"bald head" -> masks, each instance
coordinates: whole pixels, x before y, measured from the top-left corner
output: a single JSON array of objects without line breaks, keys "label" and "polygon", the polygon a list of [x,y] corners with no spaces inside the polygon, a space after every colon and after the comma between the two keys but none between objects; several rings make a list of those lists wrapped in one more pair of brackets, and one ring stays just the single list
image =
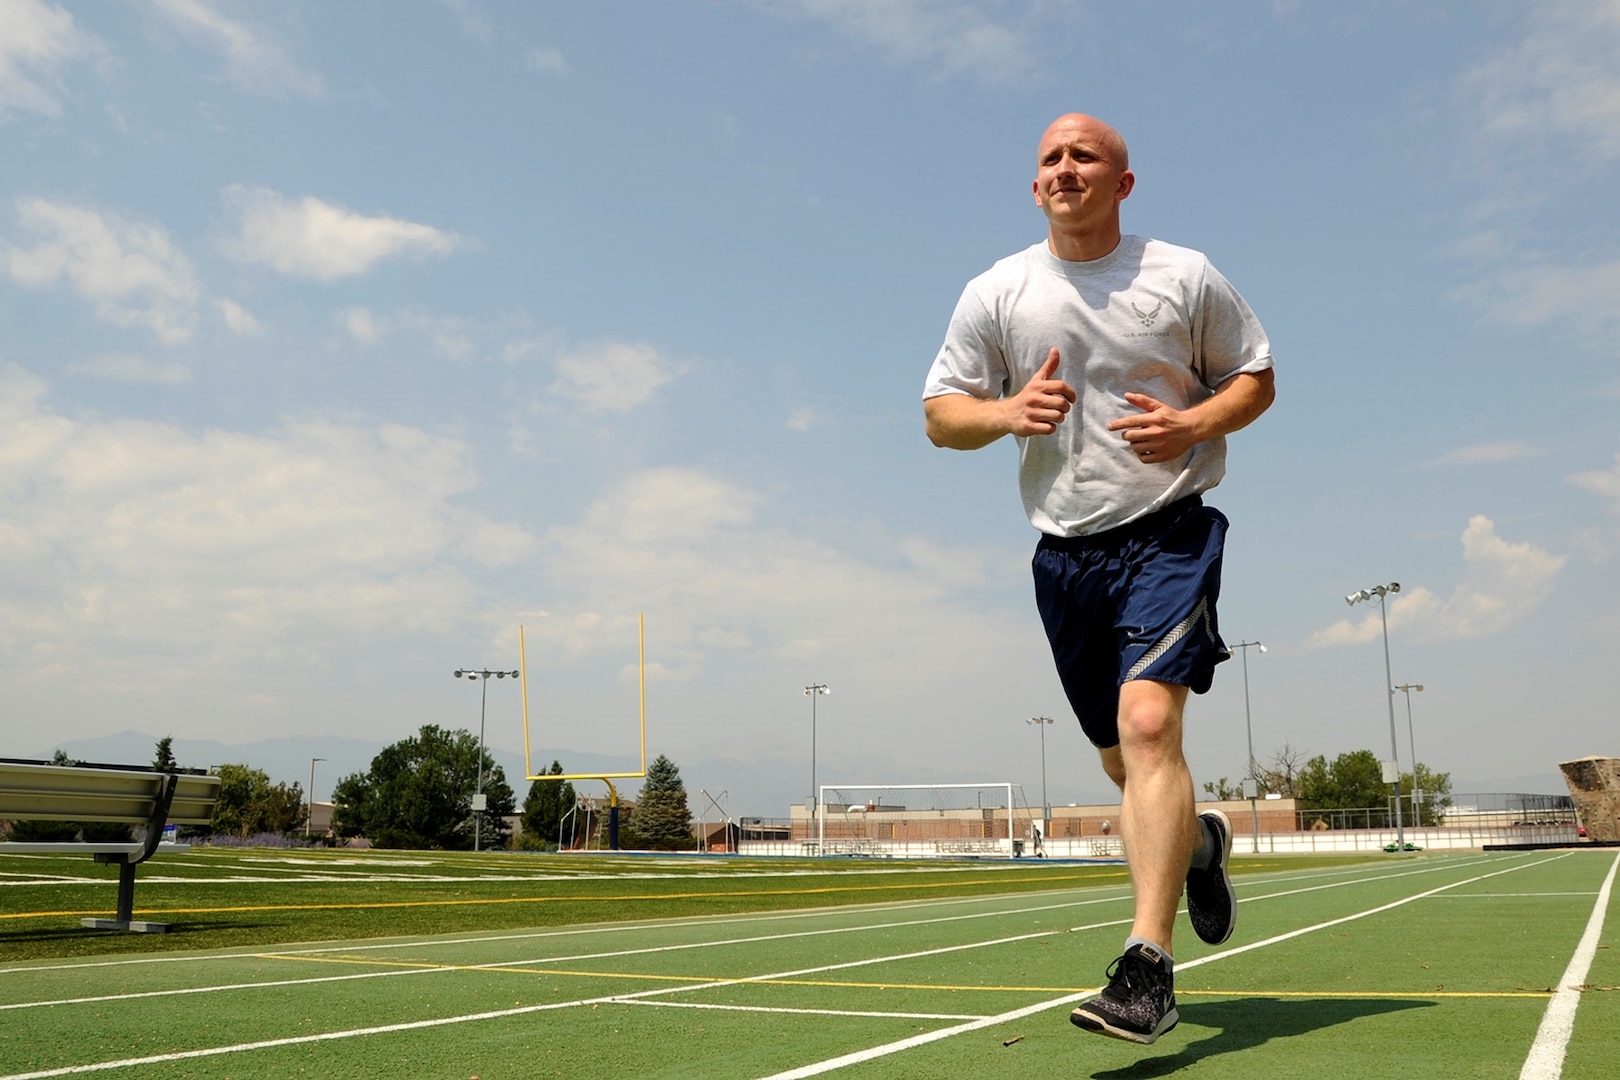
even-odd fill
[{"label": "bald head", "polygon": [[1042,137],[1032,189],[1035,202],[1047,216],[1050,225],[1049,244],[1053,253],[1066,260],[1085,261],[1106,255],[1120,240],[1120,205],[1134,187],[1134,175],[1129,171],[1126,144],[1115,128],[1091,116],[1076,113],[1061,116],[1048,127]]},{"label": "bald head", "polygon": [[1050,144],[1055,141],[1067,142],[1079,137],[1090,143],[1102,152],[1113,167],[1122,172],[1129,169],[1129,158],[1127,145],[1119,132],[1107,123],[1089,115],[1080,113],[1070,113],[1059,117],[1051,123],[1043,134],[1039,156],[1043,156]]}]

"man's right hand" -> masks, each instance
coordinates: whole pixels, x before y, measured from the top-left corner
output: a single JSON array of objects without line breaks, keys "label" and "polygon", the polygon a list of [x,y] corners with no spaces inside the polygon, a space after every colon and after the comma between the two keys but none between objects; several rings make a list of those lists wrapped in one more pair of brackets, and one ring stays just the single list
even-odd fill
[{"label": "man's right hand", "polygon": [[1053,347],[1046,361],[1021,391],[1012,397],[996,399],[981,399],[962,394],[944,394],[925,400],[926,432],[936,446],[962,450],[974,450],[987,445],[1008,434],[1023,436],[1051,434],[1062,423],[1077,397],[1075,390],[1067,383],[1055,377],[1059,363],[1059,351]]},{"label": "man's right hand", "polygon": [[1052,348],[1045,362],[1032,378],[1018,394],[1004,402],[1009,410],[1008,429],[1013,435],[1024,436],[1052,434],[1064,419],[1077,398],[1075,390],[1067,383],[1055,377],[1060,361],[1059,349]]}]

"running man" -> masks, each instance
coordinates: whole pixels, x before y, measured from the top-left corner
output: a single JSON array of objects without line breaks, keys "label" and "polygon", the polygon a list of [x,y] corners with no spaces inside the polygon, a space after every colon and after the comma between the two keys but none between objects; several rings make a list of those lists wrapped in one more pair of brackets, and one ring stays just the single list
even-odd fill
[{"label": "running man", "polygon": [[1104,991],[1075,1009],[1070,1019],[1080,1028],[1146,1044],[1176,1026],[1172,931],[1184,886],[1192,927],[1207,944],[1223,943],[1235,927],[1236,899],[1227,876],[1232,828],[1219,811],[1196,815],[1192,778],[1183,754],[1183,713],[1188,693],[1208,691],[1215,666],[1230,655],[1218,633],[1216,609],[1226,518],[1200,498],[1225,475],[1225,436],[1251,423],[1273,402],[1273,361],[1265,332],[1243,299],[1200,252],[1120,232],[1120,206],[1135,186],[1125,142],[1114,128],[1090,116],[1070,113],[1054,121],[1041,138],[1032,195],[1050,224],[1046,240],[996,263],[966,286],[928,377],[924,397],[927,435],[936,446],[973,451],[1010,434],[1019,440],[1021,493],[1029,519],[1041,534],[1032,563],[1036,598],[1066,697],[1122,796],[1121,825],[1135,902],[1133,927]]}]

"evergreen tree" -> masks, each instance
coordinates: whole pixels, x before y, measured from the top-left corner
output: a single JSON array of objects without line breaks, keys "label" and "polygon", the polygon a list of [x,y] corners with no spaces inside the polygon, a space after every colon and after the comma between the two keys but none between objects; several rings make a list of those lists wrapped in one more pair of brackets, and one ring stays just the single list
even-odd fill
[{"label": "evergreen tree", "polygon": [[[565,817],[571,827],[568,834],[561,837],[562,843],[571,844],[573,831],[578,828],[577,815],[570,815],[576,804],[576,794],[572,784],[566,781],[537,780],[532,783],[522,809],[522,847],[536,850],[549,850],[558,844]],[[551,776],[561,776],[565,772],[559,761],[554,760],[548,772]]]},{"label": "evergreen tree", "polygon": [[[387,746],[374,759],[369,770],[342,778],[334,788],[334,831],[344,837],[365,835],[377,846],[397,848],[471,850],[474,840],[472,797],[476,788],[480,758],[478,740],[465,730],[450,731],[427,724],[414,736]],[[478,827],[483,847],[503,847],[510,830],[505,818],[515,812],[515,797],[501,769],[485,749],[482,757],[486,810]]]},{"label": "evergreen tree", "polygon": [[630,841],[620,840],[623,845],[655,850],[687,850],[696,847],[696,840],[691,830],[691,817],[685,788],[676,765],[661,753],[649,766],[646,778],[636,801],[629,828]]},{"label": "evergreen tree", "polygon": [[172,736],[164,736],[156,743],[153,765],[154,770],[162,772],[172,772],[178,768],[178,764],[172,752]]}]

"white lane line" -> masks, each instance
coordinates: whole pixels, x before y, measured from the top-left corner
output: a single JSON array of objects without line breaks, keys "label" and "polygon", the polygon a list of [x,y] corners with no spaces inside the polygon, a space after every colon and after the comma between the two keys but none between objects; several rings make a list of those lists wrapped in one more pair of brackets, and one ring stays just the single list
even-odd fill
[{"label": "white lane line", "polygon": [[[947,916],[688,943],[632,949],[495,962],[484,964],[437,964],[424,960],[423,966],[377,972],[229,984],[0,1004],[0,1011],[232,991],[361,980],[377,978],[465,971],[498,971],[504,968],[563,963],[787,940],[797,938],[932,925],[982,918],[1019,916],[1053,910],[1119,901],[1127,898],[1120,896]],[[274,960],[299,954],[276,952],[257,954],[236,954],[242,958]],[[1095,925],[1099,926],[1118,925],[1123,920]]]},{"label": "white lane line", "polygon": [[[450,1017],[276,1039],[64,1067],[3,1076],[0,1080],[39,1080],[151,1064],[383,1034],[447,1026],[599,1004],[626,1004],[630,999],[654,997],[811,975],[863,966],[928,957],[971,949],[988,947],[1067,933],[1062,930],[1049,930],[991,940],[842,963],[725,980],[697,982],[627,994],[610,995]],[[1123,921],[1098,925],[1120,925]]]},{"label": "white lane line", "polygon": [[[1006,917],[1120,901],[1129,897],[1123,891],[1121,895],[938,917],[670,945],[470,965],[454,964],[378,972],[230,984],[60,999],[48,999],[0,1005],[0,1011],[267,988],[328,983],[467,970],[497,970],[501,968],[560,963],[785,940],[796,938],[930,925],[981,918]],[[246,955],[264,959],[336,952],[357,952],[372,948],[457,945],[543,936],[568,935],[570,931],[554,931],[536,935],[513,935],[434,942],[393,943],[352,948],[334,947]],[[1246,898],[1241,903],[1295,895],[1301,893],[1433,872],[1443,867],[1427,867],[1312,886]],[[931,901],[930,906],[963,903],[978,897],[949,901]],[[245,954],[225,954],[197,960],[239,958]],[[1477,863],[1453,864],[1449,869],[1465,868]],[[1106,923],[1072,929],[1081,930],[1116,924]],[[70,970],[90,965],[62,965]],[[52,969],[36,967],[12,971]]]},{"label": "white lane line", "polygon": [[[763,1080],[801,1080],[961,1034],[1012,1021],[1083,1000],[1095,993],[1097,989],[1090,989],[953,1027],[937,1030],[771,1075]],[[1385,912],[1445,891],[1555,860],[1545,859],[1538,862],[1524,863],[1433,889],[1363,911],[1178,964],[1178,969],[1184,970],[1283,942],[1297,937]]]},{"label": "white lane line", "polygon": [[[649,920],[506,934],[488,934],[454,938],[432,937],[275,950],[280,957],[450,946],[507,941],[643,932],[648,929],[689,927],[724,919],[728,924],[788,921],[825,917],[831,914],[857,914],[901,908],[912,911],[935,907],[959,906],[987,902],[994,897],[962,897],[927,901],[885,901],[853,905],[737,915],[707,915],[665,920]],[[49,971],[229,960],[256,955],[254,950],[239,949],[231,952],[177,956],[145,956],[114,960],[79,961],[56,964],[32,964],[0,968],[0,975]],[[1254,883],[1275,883],[1363,873],[1363,866],[1298,873],[1253,875]],[[1488,856],[1445,866],[1436,866],[1404,873],[1434,872],[1443,869],[1461,869],[1482,863],[1502,861]],[[1351,877],[1321,887],[1337,887],[1381,880],[1390,875]],[[1128,895],[1128,885],[1114,886],[1090,886],[1044,894],[1049,896],[1078,891],[1090,893],[1099,889],[1122,889],[1121,898]]]},{"label": "white lane line", "polygon": [[615,999],[615,1003],[640,1006],[762,1013],[775,1013],[820,1016],[834,1016],[868,1018],[884,1018],[962,1021],[980,1019],[979,1014],[944,1014],[865,1011],[732,1005],[706,1003],[661,1001],[641,999]]},{"label": "white lane line", "polygon": [[[734,915],[705,915],[665,920],[640,921],[506,934],[485,934],[456,938],[432,937],[365,943],[349,943],[274,950],[274,956],[287,957],[485,944],[496,942],[563,938],[689,928],[722,920],[729,925],[790,921],[896,910],[915,911],[929,908],[969,906],[1006,898],[1002,896],[964,897],[916,902],[896,901],[840,907]],[[52,964],[35,964],[0,968],[0,975],[138,965],[234,960],[266,956],[265,950],[240,948],[232,952],[178,956],[146,956],[107,961],[94,960]],[[959,916],[954,918],[991,917],[998,914],[1016,914],[1127,899],[1128,886],[1109,885],[1036,894],[1047,898],[1073,892],[1090,893],[1103,889],[1121,889],[1120,894],[1014,910],[999,909]],[[844,929],[880,929],[914,924],[909,921],[828,929],[826,934]]]},{"label": "white lane line", "polygon": [[[721,981],[692,983],[629,994],[608,995],[487,1012],[268,1040],[72,1066],[3,1076],[0,1080],[38,1080],[172,1061],[193,1059],[375,1035],[448,1026],[598,1004],[624,1004],[631,999],[657,997],[795,977],[1011,943],[1069,932],[1065,931],[1041,931],[1035,933],[923,951]],[[1083,999],[1096,991],[1092,988],[978,1021],[862,1052],[861,1061],[953,1035],[1040,1012]],[[1309,929],[1320,929],[1359,918],[1430,895],[1426,893]],[[1430,891],[1438,892],[1538,864],[1528,863],[1461,881]],[[814,1071],[779,1075],[809,1076],[854,1062],[858,1059],[848,1056],[827,1067],[807,1066]],[[1259,945],[1235,949],[1181,965],[1187,968],[1250,949]],[[1079,930],[1122,924],[1129,919],[1074,929]],[[1309,930],[1282,935],[1274,940],[1284,940]]]},{"label": "white lane line", "polygon": [[1556,1080],[1561,1076],[1568,1045],[1572,1035],[1581,992],[1578,988],[1583,985],[1599,944],[1612,889],[1620,862],[1617,854],[1604,881],[1584,932],[1547,1008],[1532,1046],[1520,1074],[1521,1080]]}]

